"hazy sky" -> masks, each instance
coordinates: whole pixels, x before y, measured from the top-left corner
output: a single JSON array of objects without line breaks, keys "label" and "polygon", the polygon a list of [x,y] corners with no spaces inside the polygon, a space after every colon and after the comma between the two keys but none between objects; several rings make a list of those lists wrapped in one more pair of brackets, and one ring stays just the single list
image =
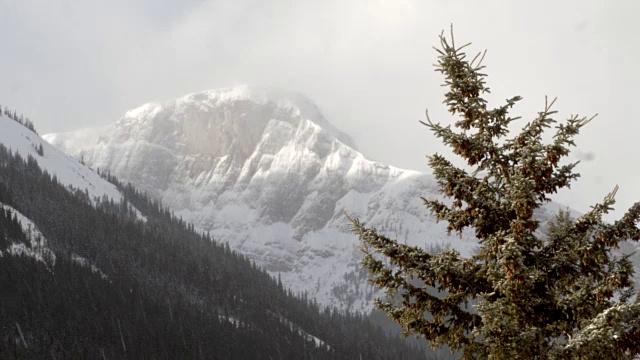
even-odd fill
[{"label": "hazy sky", "polygon": [[525,99],[514,111],[529,120],[544,105],[544,95],[559,96],[556,108],[562,120],[573,113],[601,115],[578,137],[579,152],[573,157],[585,160],[578,169],[584,175],[570,193],[561,193],[557,199],[584,211],[619,183],[618,208],[626,208],[640,198],[640,173],[638,143],[640,139],[640,71],[639,64],[640,48],[640,1],[424,1],[396,0],[380,1],[190,0],[182,1],[0,0],[0,102],[30,116],[42,134],[112,124],[128,109],[149,101],[168,99],[201,90],[243,84],[275,86],[303,92],[318,103],[331,123],[353,136],[361,151],[371,158],[402,167],[427,170],[425,155],[442,149],[432,135],[418,123],[428,107],[433,120],[451,122],[442,103],[441,76],[433,71],[437,35],[453,22],[459,43],[472,41],[472,51],[487,49],[488,80],[496,107],[507,97],[522,95]]}]

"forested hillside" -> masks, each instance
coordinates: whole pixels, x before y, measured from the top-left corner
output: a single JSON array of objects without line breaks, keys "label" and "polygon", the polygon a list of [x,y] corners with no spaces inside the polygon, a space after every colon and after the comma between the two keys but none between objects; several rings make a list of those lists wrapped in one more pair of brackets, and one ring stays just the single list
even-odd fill
[{"label": "forested hillside", "polygon": [[[120,203],[106,198],[93,203],[85,191],[73,191],[57,182],[55,177],[41,170],[35,157],[30,156],[26,159],[0,144],[0,201],[4,206],[0,218],[0,358],[203,358],[266,358],[425,359],[424,353],[406,346],[402,340],[388,337],[359,314],[340,314],[329,309],[321,309],[303,294],[292,294],[268,274],[222,244],[201,233],[131,186],[124,186],[112,177],[108,178],[121,187],[126,199]],[[17,243],[36,254],[45,243],[55,256],[45,259],[6,250]],[[30,231],[19,224],[17,212],[32,221],[46,241],[34,242]]]}]

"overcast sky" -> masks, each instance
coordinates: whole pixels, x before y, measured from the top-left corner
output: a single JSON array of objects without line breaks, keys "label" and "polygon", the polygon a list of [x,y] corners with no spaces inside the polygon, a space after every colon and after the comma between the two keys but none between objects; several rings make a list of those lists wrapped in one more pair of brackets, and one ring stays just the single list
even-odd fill
[{"label": "overcast sky", "polygon": [[437,35],[453,22],[459,43],[472,41],[472,51],[489,49],[485,62],[495,107],[508,97],[521,94],[525,99],[514,111],[529,120],[543,107],[545,95],[560,97],[556,107],[562,120],[573,113],[601,115],[578,137],[578,150],[574,156],[583,160],[578,170],[584,175],[571,192],[561,193],[557,199],[583,211],[619,183],[618,208],[627,208],[640,197],[640,173],[638,143],[640,136],[640,70],[638,66],[640,53],[640,1],[430,1],[390,0],[386,1],[186,0],[180,1],[0,0],[0,101],[33,119],[41,134],[112,124],[128,109],[150,101],[163,100],[202,90],[241,84],[275,86],[305,93],[318,103],[331,123],[350,134],[366,156],[392,165],[427,171],[425,155],[442,149],[432,135],[418,123],[428,107],[433,120],[451,122],[442,103],[441,76],[433,71]]}]

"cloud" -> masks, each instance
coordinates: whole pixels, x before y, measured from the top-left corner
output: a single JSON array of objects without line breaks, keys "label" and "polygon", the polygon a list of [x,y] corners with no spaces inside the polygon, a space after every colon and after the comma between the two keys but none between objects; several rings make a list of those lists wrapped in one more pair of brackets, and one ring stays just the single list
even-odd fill
[{"label": "cloud", "polygon": [[635,20],[640,3],[632,0],[609,3],[593,0],[525,2],[382,0],[375,1],[205,0],[168,1],[152,0],[112,0],[60,1],[25,0],[0,2],[0,42],[4,53],[0,58],[0,102],[31,116],[41,132],[64,131],[113,123],[128,109],[149,101],[168,99],[196,91],[239,84],[269,85],[300,91],[315,99],[332,123],[350,134],[368,157],[398,166],[427,171],[424,155],[447,150],[419,123],[428,107],[433,120],[448,123],[453,121],[442,104],[441,76],[433,72],[437,35],[453,22],[459,43],[473,41],[470,52],[488,49],[486,60],[491,106],[497,106],[516,94],[525,98],[512,112],[523,116],[523,122],[534,118],[543,105],[545,95],[558,96],[559,119],[573,112],[602,114],[576,140],[590,166],[583,171],[607,172],[632,186],[638,170],[618,166],[621,158],[632,158],[637,152],[635,137],[640,131],[640,109],[635,106],[640,73],[635,60],[640,54],[640,44],[636,38],[640,26]]}]

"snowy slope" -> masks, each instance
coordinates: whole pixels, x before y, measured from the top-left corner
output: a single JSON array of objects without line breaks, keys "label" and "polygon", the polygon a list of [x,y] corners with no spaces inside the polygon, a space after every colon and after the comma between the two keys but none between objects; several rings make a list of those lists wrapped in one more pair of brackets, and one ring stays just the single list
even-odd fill
[{"label": "snowy slope", "polygon": [[[118,202],[122,200],[123,196],[114,185],[101,178],[96,172],[67,155],[48,143],[35,133],[13,120],[0,114],[0,144],[19,154],[26,159],[29,155],[35,159],[43,170],[56,177],[58,182],[72,189],[86,190],[92,200],[108,198]],[[15,255],[30,256],[51,266],[55,263],[56,256],[48,246],[48,241],[40,232],[37,227],[32,221],[15,209],[5,204],[0,203],[0,209],[8,210],[18,218],[25,233],[29,238],[29,244],[14,243],[7,249],[0,249],[0,253]],[[73,253],[71,259],[106,278],[106,275],[87,260]],[[135,208],[134,210],[143,222],[147,219]],[[86,141],[81,131],[81,136],[75,141]],[[42,145],[42,156],[35,150]]]},{"label": "snowy slope", "polygon": [[[28,243],[14,243],[5,249],[0,249],[0,257],[7,255],[14,256],[24,256],[31,257],[45,264],[50,270],[55,264],[56,260],[56,256],[49,246],[48,241],[40,231],[34,222],[12,207],[0,202],[0,210],[9,211],[12,215],[15,215],[27,237]],[[88,260],[76,254],[71,254],[71,259],[82,266],[89,268],[94,273],[98,273],[104,279],[108,278],[103,272]]]},{"label": "snowy slope", "polygon": [[[161,199],[164,204],[201,229],[209,230],[217,241],[227,242],[274,275],[280,275],[284,284],[314,296],[322,304],[352,310],[369,311],[374,293],[358,263],[360,256],[356,238],[350,231],[345,211],[399,241],[428,248],[451,247],[468,256],[477,247],[474,237],[467,232],[460,237],[446,235],[445,224],[437,224],[424,207],[419,197],[440,198],[435,182],[429,174],[406,170],[371,161],[353,147],[348,136],[331,126],[314,104],[302,95],[262,88],[238,87],[207,91],[160,103],[147,104],[130,111],[92,144],[77,140],[85,138],[73,133],[46,135],[46,139],[70,154],[81,156],[91,166],[110,170],[112,174]],[[550,208],[539,213],[541,218],[549,218],[553,212]]]},{"label": "snowy slope", "polygon": [[[118,202],[123,197],[114,185],[101,178],[98,174],[48,143],[35,133],[20,124],[5,116],[0,116],[0,144],[18,153],[25,159],[30,155],[37,161],[39,166],[50,174],[55,175],[60,183],[75,189],[86,190],[92,199],[106,197]],[[41,145],[43,149],[43,156],[40,156],[36,150]]]},{"label": "snowy slope", "polygon": [[42,234],[34,223],[21,213],[10,206],[0,202],[0,209],[2,210],[9,211],[12,215],[15,215],[27,237],[28,243],[13,243],[6,249],[0,249],[0,257],[5,255],[20,256],[25,256],[32,257],[48,266],[54,266],[56,259],[55,253],[48,247],[48,241]]}]

